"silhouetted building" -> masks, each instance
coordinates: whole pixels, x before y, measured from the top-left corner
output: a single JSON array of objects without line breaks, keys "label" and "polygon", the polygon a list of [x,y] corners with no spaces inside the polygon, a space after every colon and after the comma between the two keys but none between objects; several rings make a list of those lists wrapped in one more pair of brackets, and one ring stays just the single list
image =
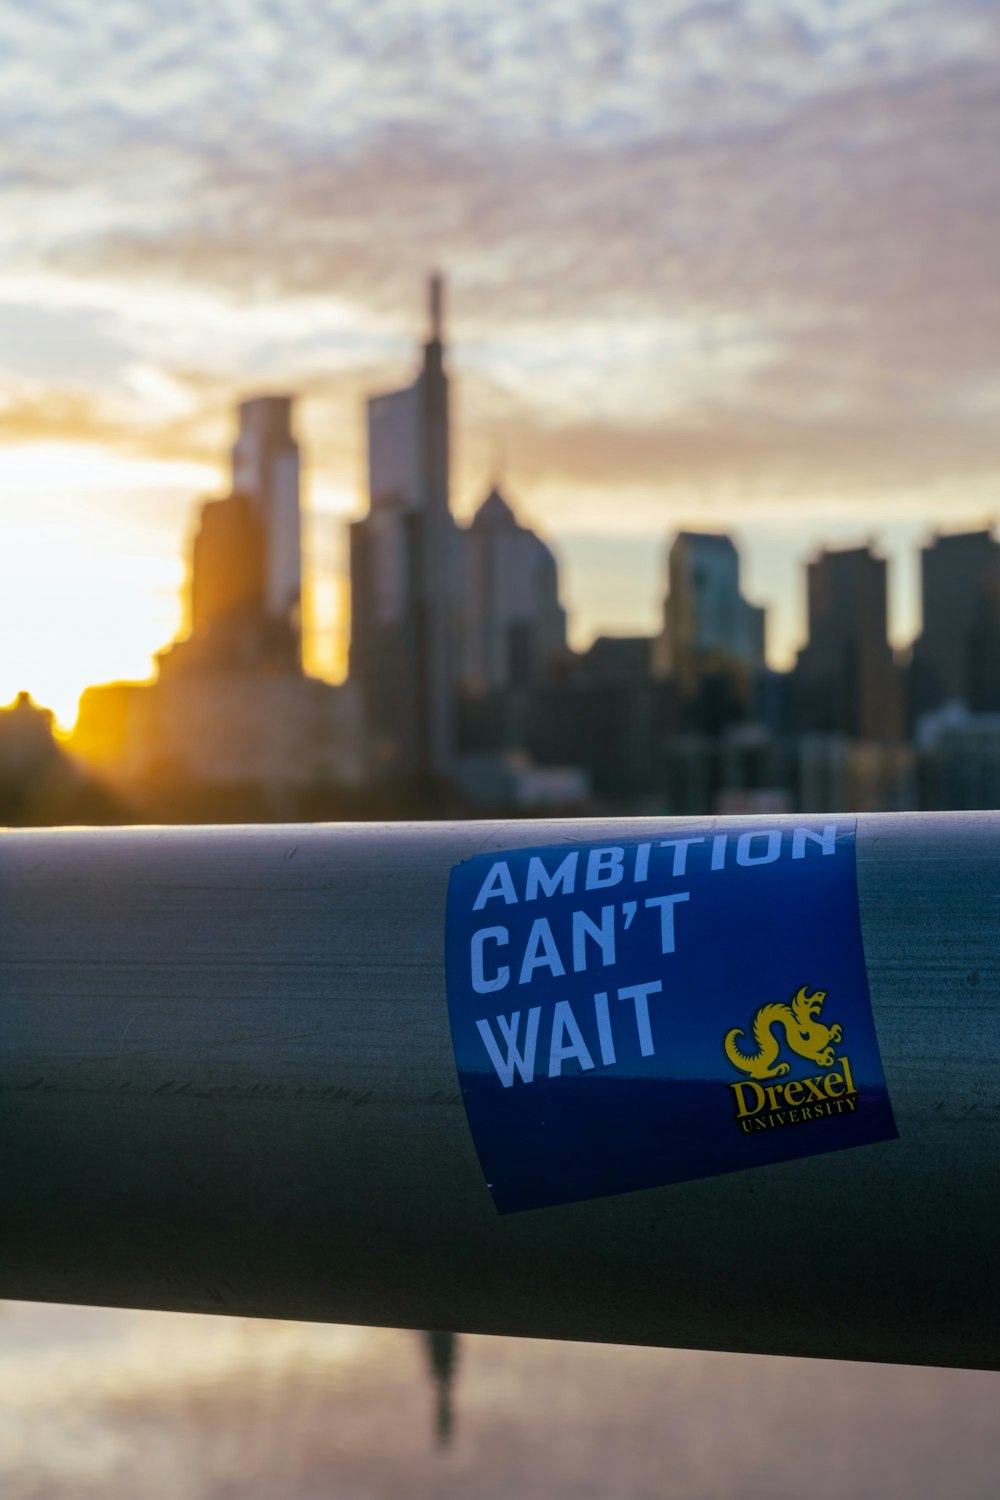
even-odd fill
[{"label": "silhouetted building", "polygon": [[916,746],[919,807],[930,810],[944,809],[967,810],[996,809],[1000,806],[1000,713],[971,713],[955,699],[936,712],[924,715],[919,726]]},{"label": "silhouetted building", "polygon": [[798,656],[793,690],[795,726],[801,731],[839,734],[855,739],[890,742],[899,738],[902,727],[901,685],[887,633],[887,564],[867,547],[822,552],[808,563],[808,642]]},{"label": "silhouetted building", "polygon": [[267,612],[265,598],[267,560],[266,531],[257,506],[245,495],[235,494],[202,504],[192,545],[189,580],[191,628],[189,636],[161,653],[160,671],[189,671],[210,666],[218,670],[284,667],[297,672],[299,664],[299,633],[296,621],[277,619]]},{"label": "silhouetted building", "polygon": [[441,778],[449,774],[455,745],[455,700],[459,667],[458,638],[462,574],[461,535],[451,515],[449,491],[449,408],[441,323],[441,281],[435,276],[430,283],[430,336],[424,347],[423,365],[414,383],[403,390],[371,398],[368,403],[369,515],[351,526],[351,626],[350,677],[363,694],[376,773],[412,778]]},{"label": "silhouetted building", "polygon": [[[461,685],[458,706],[458,747],[464,756],[516,752],[518,758],[503,760],[503,779],[522,772],[531,697],[568,658],[565,613],[559,600],[557,563],[552,551],[533,531],[519,523],[508,503],[494,486],[464,533],[464,589],[461,642]],[[460,780],[466,789],[483,781],[480,771],[470,782],[471,766],[464,766]]]},{"label": "silhouetted building", "polygon": [[256,788],[276,811],[290,795],[326,785],[356,787],[364,781],[357,699],[348,686],[336,687],[291,669],[262,671],[257,663],[240,668],[228,661],[220,667],[207,662],[164,670],[170,654],[161,653],[159,678],[150,683],[116,683],[88,689],[82,696],[77,724],[71,741],[74,751],[118,788],[139,800],[156,789],[195,783],[205,788]]},{"label": "silhouetted building", "polygon": [[797,809],[804,813],[901,811],[913,807],[913,751],[909,744],[891,740],[857,739],[841,734],[803,734],[793,741],[797,770]]},{"label": "silhouetted building", "polygon": [[499,690],[527,688],[545,679],[555,658],[566,649],[566,616],[559,599],[557,562],[551,550],[533,531],[519,523],[503,495],[494,486],[480,507],[466,533],[463,677],[467,691],[484,694]]},{"label": "silhouetted building", "polygon": [[913,755],[910,745],[889,742],[860,741],[836,734],[775,735],[759,724],[738,724],[715,736],[683,735],[667,739],[662,756],[662,810],[672,815],[730,815],[788,811],[811,813],[900,810],[913,805]]},{"label": "silhouetted building", "polygon": [[235,494],[227,498],[206,503],[200,512],[198,529],[193,541],[191,572],[191,622],[193,635],[202,636],[220,625],[255,622],[264,612],[265,532],[253,502],[246,496]]},{"label": "silhouetted building", "polygon": [[915,718],[952,701],[978,711],[1000,711],[1000,545],[988,530],[969,533],[936,536],[921,552],[922,630],[914,644],[910,672],[911,717]]},{"label": "silhouetted building", "polygon": [[267,396],[244,401],[239,408],[239,433],[233,449],[233,492],[226,498],[206,502],[201,508],[192,547],[190,573],[191,631],[188,639],[174,645],[163,665],[167,670],[279,668],[297,671],[301,664],[301,578],[299,454],[291,429],[292,397]]},{"label": "silhouetted building", "polygon": [[966,811],[1000,807],[1000,714],[974,714],[954,700],[934,714],[925,714],[919,725],[916,752],[918,762],[919,806],[933,810],[944,808]]},{"label": "silhouetted building", "polygon": [[598,637],[586,652],[574,659],[572,669],[562,671],[532,694],[526,719],[525,743],[539,765],[577,765],[586,771],[594,793],[602,802],[623,808],[642,804],[656,789],[659,747],[667,730],[677,726],[676,694],[673,682],[656,680],[651,673],[652,639],[643,637]]},{"label": "silhouetted building", "polygon": [[462,797],[476,806],[516,815],[544,810],[578,815],[588,808],[591,798],[591,783],[587,771],[578,764],[537,764],[527,752],[521,749],[500,749],[461,754],[456,758],[454,770],[455,785]]},{"label": "silhouetted building", "polygon": [[20,692],[12,704],[0,708],[0,825],[23,826],[120,822],[128,812],[73,762],[56,739],[53,713],[36,705],[28,693]]},{"label": "silhouetted building", "polygon": [[667,737],[658,762],[659,787],[662,810],[672,815],[747,814],[796,810],[796,777],[795,742],[777,737],[760,724],[739,723],[716,735],[681,734]]},{"label": "silhouetted building", "polygon": [[737,549],[729,536],[682,531],[676,535],[668,553],[668,590],[664,605],[664,628],[657,642],[654,665],[658,676],[673,678],[688,726],[713,732],[750,713],[755,703],[757,678],[765,663],[765,611],[744,599],[740,587],[740,561]]},{"label": "silhouetted building", "polygon": [[597,636],[590,646],[578,659],[578,672],[587,682],[638,686],[649,682],[652,675],[652,664],[655,645],[653,638],[646,636],[605,636]]},{"label": "silhouetted building", "polygon": [[189,574],[191,633],[156,654],[156,678],[150,683],[115,683],[89,689],[83,696],[72,742],[75,752],[127,794],[140,800],[153,788],[190,783],[217,789],[239,787],[259,790],[267,806],[279,811],[291,793],[329,786],[357,786],[363,779],[360,712],[356,691],[308,677],[301,666],[298,451],[290,430],[291,397],[260,397],[240,405],[240,432],[233,453],[234,494],[202,504],[192,544]]},{"label": "silhouetted building", "polygon": [[250,499],[263,532],[263,556],[262,605],[272,642],[286,639],[290,653],[299,660],[301,647],[301,535],[299,450],[291,428],[292,400],[290,396],[260,396],[243,401],[238,408],[239,431],[232,453],[234,493]]}]

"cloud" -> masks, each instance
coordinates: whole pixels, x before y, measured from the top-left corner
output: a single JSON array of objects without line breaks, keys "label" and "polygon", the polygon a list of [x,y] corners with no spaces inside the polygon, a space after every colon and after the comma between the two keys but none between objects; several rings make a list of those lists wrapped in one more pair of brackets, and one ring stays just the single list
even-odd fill
[{"label": "cloud", "polygon": [[[5,7],[0,125],[13,150],[1,201],[6,265],[98,287],[119,348],[95,355],[83,395],[52,371],[53,400],[24,399],[5,425],[98,433],[151,450],[203,457],[225,431],[225,402],[256,381],[302,388],[316,466],[343,485],[361,476],[360,404],[366,390],[405,374],[419,317],[419,281],[432,263],[448,270],[464,489],[497,433],[526,483],[620,492],[651,509],[658,489],[742,500],[893,496],[983,489],[1000,474],[1000,117],[994,79],[1000,44],[997,9],[986,3],[644,3],[485,1],[472,13],[456,0],[317,7],[285,0],[234,7],[71,3]],[[177,410],[146,413],[127,372],[136,364],[163,370],[183,397]],[[96,352],[108,329],[91,326],[80,339]]]}]

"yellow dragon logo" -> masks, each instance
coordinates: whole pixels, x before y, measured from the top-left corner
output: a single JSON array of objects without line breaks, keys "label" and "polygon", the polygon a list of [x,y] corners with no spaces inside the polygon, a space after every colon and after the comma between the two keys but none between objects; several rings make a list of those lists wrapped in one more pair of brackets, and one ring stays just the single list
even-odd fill
[{"label": "yellow dragon logo", "polygon": [[834,1045],[842,1040],[842,1027],[838,1024],[828,1027],[816,1019],[826,998],[826,992],[818,989],[807,995],[807,986],[803,985],[787,1004],[779,1002],[768,1003],[760,1007],[753,1016],[751,1027],[756,1054],[743,1053],[736,1044],[746,1033],[734,1027],[724,1038],[724,1051],[732,1066],[756,1080],[772,1078],[787,1073],[791,1065],[779,1060],[781,1046],[773,1030],[779,1024],[784,1027],[787,1045],[791,1050],[823,1067],[830,1067],[835,1060]]}]

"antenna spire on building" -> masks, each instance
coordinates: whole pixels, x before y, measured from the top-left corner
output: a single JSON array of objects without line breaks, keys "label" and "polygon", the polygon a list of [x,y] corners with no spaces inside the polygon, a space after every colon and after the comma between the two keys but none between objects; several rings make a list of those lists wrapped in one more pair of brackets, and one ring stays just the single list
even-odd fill
[{"label": "antenna spire on building", "polygon": [[431,274],[428,284],[429,296],[430,331],[431,341],[440,342],[442,338],[443,279],[441,275],[436,272]]}]

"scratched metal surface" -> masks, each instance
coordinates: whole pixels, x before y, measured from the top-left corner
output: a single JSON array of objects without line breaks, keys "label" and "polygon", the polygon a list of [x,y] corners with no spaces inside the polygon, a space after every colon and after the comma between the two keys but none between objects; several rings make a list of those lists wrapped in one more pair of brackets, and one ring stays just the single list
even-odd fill
[{"label": "scratched metal surface", "polygon": [[483,1184],[457,1089],[444,996],[442,922],[450,865],[482,849],[683,828],[681,821],[0,832],[0,1296],[761,1352],[997,1368],[1000,1108],[998,1025],[1000,815],[902,815],[859,818],[858,857],[862,921],[879,1037],[900,1140],[709,1180],[500,1218]]}]

